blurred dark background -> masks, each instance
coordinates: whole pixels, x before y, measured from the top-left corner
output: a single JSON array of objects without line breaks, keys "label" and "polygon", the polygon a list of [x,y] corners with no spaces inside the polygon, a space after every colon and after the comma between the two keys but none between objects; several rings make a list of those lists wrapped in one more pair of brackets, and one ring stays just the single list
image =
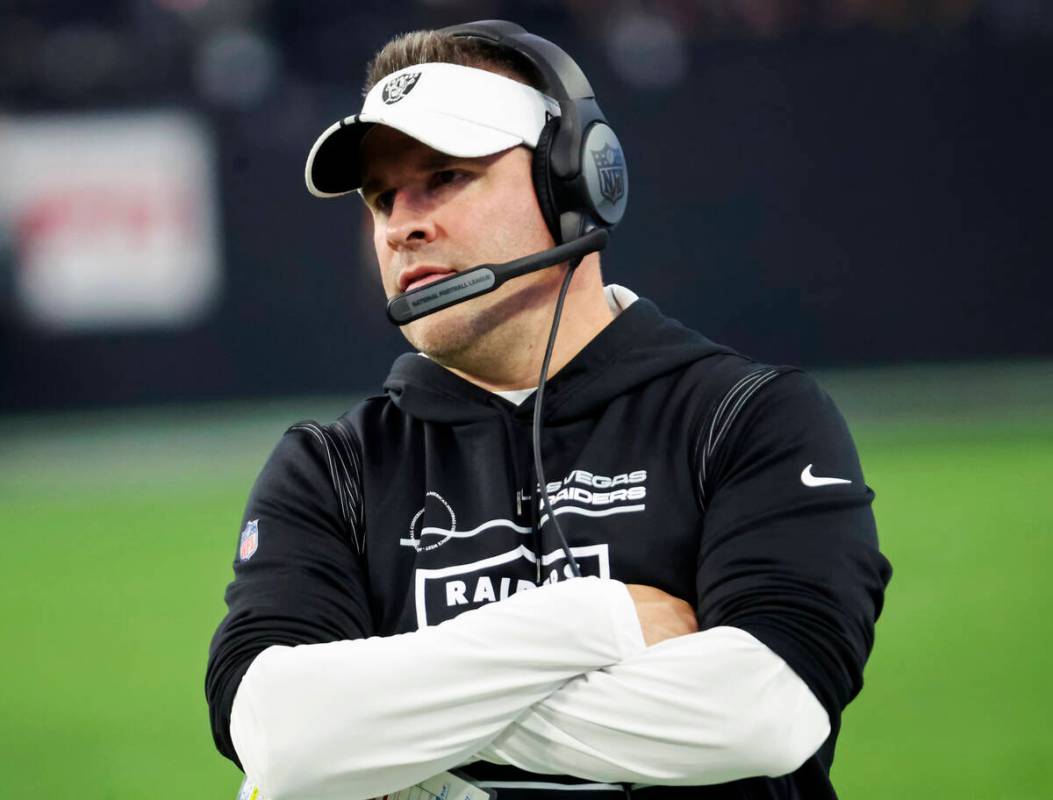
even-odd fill
[{"label": "blurred dark background", "polygon": [[[374,390],[406,342],[387,321],[359,200],[319,201],[307,195],[302,178],[305,155],[320,130],[358,109],[366,59],[394,33],[482,18],[509,18],[561,45],[582,65],[625,146],[631,175],[630,210],[604,258],[606,279],[624,284],[707,335],[767,361],[817,367],[1052,357],[1053,237],[1053,4],[1039,0],[729,0],[473,2],[442,1],[129,0],[105,3],[7,1],[0,6],[0,408],[11,411]],[[195,265],[185,287],[178,278],[182,256]]]}]

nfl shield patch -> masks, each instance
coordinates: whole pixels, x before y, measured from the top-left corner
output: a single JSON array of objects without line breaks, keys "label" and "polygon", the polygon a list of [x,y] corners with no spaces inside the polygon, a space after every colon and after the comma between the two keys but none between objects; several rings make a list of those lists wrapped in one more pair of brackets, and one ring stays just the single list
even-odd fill
[{"label": "nfl shield patch", "polygon": [[600,190],[603,197],[613,204],[617,202],[625,194],[625,161],[621,149],[611,147],[609,143],[605,143],[603,148],[598,150],[590,150],[594,163],[599,175]]},{"label": "nfl shield patch", "polygon": [[248,521],[245,528],[241,533],[239,551],[239,557],[241,561],[246,561],[255,553],[258,547],[258,520]]}]

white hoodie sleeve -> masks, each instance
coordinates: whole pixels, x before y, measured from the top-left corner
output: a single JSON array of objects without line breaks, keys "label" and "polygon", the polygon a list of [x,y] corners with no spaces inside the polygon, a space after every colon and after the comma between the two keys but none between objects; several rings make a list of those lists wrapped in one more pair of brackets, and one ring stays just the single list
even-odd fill
[{"label": "white hoodie sleeve", "polygon": [[659,643],[617,664],[577,677],[526,712],[477,755],[484,760],[514,765],[533,772],[568,774],[595,781],[674,785],[698,785],[720,783],[753,776],[775,776],[792,772],[817,750],[831,732],[827,713],[803,681],[774,653],[747,632],[731,627],[719,627]]},{"label": "white hoodie sleeve", "polygon": [[633,601],[621,582],[586,578],[542,587],[463,614],[443,624],[400,635],[293,647],[271,646],[256,657],[240,684],[232,706],[231,737],[247,775],[270,800],[299,798],[352,800],[384,795],[468,760],[526,710],[576,676],[617,663],[645,649]]}]

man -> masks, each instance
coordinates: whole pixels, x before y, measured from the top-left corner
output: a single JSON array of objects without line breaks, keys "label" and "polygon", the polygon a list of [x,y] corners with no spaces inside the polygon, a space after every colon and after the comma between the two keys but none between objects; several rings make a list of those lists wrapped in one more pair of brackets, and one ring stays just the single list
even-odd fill
[{"label": "man", "polygon": [[[402,327],[417,351],[397,359],[381,397],[370,398],[332,425],[295,424],[278,444],[250,495],[225,617],[212,643],[206,686],[216,743],[269,798],[363,798],[384,795],[457,767],[468,782],[505,798],[556,797],[833,798],[828,773],[842,709],[859,690],[890,568],[878,551],[870,500],[850,435],[832,403],[803,372],[758,364],[681,326],[623,287],[603,286],[598,253],[590,253],[573,272],[549,368],[539,441],[545,481],[537,479],[530,422],[554,304],[571,264],[540,269]],[[374,219],[374,243],[385,293],[394,299],[470,269],[549,252],[575,218],[552,208],[536,163],[569,109],[529,57],[464,33],[420,32],[393,40],[372,61],[363,113],[328,129],[308,157],[307,186],[323,197],[359,189]],[[596,163],[618,163],[605,145]],[[618,200],[616,180],[600,190]]]}]

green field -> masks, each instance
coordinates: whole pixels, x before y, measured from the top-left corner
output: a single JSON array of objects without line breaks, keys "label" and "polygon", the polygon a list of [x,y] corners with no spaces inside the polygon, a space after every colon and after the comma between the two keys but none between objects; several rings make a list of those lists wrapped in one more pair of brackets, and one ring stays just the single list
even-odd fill
[{"label": "green field", "polygon": [[[305,417],[331,418],[343,403],[319,399],[274,404],[0,419],[0,565],[3,655],[0,668],[0,797],[144,798],[150,796],[232,799],[241,774],[212,749],[202,688],[208,640],[219,619],[244,497],[262,460],[287,423]],[[877,492],[876,510],[883,548],[896,568],[863,693],[847,712],[833,778],[843,798],[1053,798],[1052,647],[1046,641],[1053,604],[1053,365],[1022,366],[889,370],[820,376],[852,422],[869,482]]]}]

